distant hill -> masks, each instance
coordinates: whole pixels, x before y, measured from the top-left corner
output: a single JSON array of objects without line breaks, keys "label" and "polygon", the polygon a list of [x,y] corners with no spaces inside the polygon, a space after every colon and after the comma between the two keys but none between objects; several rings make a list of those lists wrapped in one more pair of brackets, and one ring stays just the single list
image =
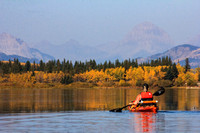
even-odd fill
[{"label": "distant hill", "polygon": [[[10,58],[17,57],[21,58],[23,60],[27,60],[27,59],[31,61],[31,60],[35,60],[37,61],[42,60],[46,62],[46,61],[54,59],[55,58],[47,54],[45,54],[36,49],[31,48],[22,40],[18,38],[16,38],[9,34],[5,33],[2,34],[0,34],[0,44],[1,60],[7,60],[10,56]],[[5,54],[2,54],[3,53]]]},{"label": "distant hill", "polygon": [[100,62],[100,61],[104,61],[106,60],[105,56],[106,58],[107,53],[100,50],[94,47],[87,46],[79,44],[79,42],[74,40],[70,40],[65,43],[61,45],[54,45],[50,43],[47,41],[43,41],[36,44],[32,44],[32,45],[34,48],[38,48],[41,51],[46,53],[50,53],[52,56],[53,54],[56,59],[61,59],[62,61],[65,57],[65,59],[75,61],[75,60],[80,61],[80,60],[83,61],[93,59],[95,59]]},{"label": "distant hill", "polygon": [[157,53],[158,51],[163,52],[167,49],[173,47],[173,42],[165,31],[159,27],[149,22],[145,22],[135,26],[124,38],[124,39],[117,43],[106,44],[102,46],[101,44],[99,47],[99,49],[103,50],[109,54],[110,55],[118,55],[122,57],[122,59],[132,58],[141,57],[146,57]]},{"label": "distant hill", "polygon": [[[32,60],[41,60],[46,61],[54,59],[54,57],[57,59],[63,60],[63,59],[75,61],[75,60],[80,61],[84,61],[94,59],[99,63],[108,60],[114,61],[114,60],[118,59],[121,61],[130,58],[138,58],[138,62],[145,62],[152,59],[156,59],[161,58],[164,56],[170,56],[174,62],[179,62],[184,65],[185,61],[185,58],[189,58],[190,63],[192,67],[196,67],[200,65],[200,36],[195,37],[194,39],[190,41],[192,43],[180,45],[175,47],[173,42],[165,31],[159,27],[153,24],[148,22],[144,22],[135,26],[121,41],[109,43],[97,46],[97,45],[93,46],[81,45],[78,41],[70,40],[65,43],[60,45],[56,45],[52,44],[47,41],[43,41],[39,43],[33,44],[27,44],[22,40],[6,33],[0,34],[0,60],[6,60],[15,57],[19,57],[22,61],[27,59]],[[53,57],[49,55],[55,56]]]},{"label": "distant hill", "polygon": [[200,47],[195,46],[188,44],[182,44],[184,45],[180,45],[172,48],[162,53],[160,53],[150,56],[146,58],[144,58],[138,59],[138,62],[145,62],[149,60],[161,58],[167,56],[171,57],[172,61],[177,63],[179,61],[180,64],[183,65],[185,64],[185,59],[188,58],[189,58],[190,65],[194,68],[195,67],[196,67],[200,66]]},{"label": "distant hill", "polygon": [[102,62],[106,60],[111,60],[113,61],[117,59],[123,60],[128,58],[145,57],[149,56],[156,53],[159,51],[161,52],[172,47],[173,42],[170,38],[168,34],[163,30],[157,26],[153,24],[148,22],[145,22],[135,26],[124,38],[124,39],[118,42],[116,41],[117,42],[108,43],[97,46],[93,46],[81,45],[78,41],[72,40],[70,40],[65,43],[61,45],[54,45],[50,43],[47,41],[43,41],[39,43],[35,44],[32,44],[32,47],[36,48],[45,53],[48,53],[55,56],[55,58],[60,59],[79,60],[86,61],[84,60],[94,59],[98,62]]},{"label": "distant hill", "polygon": [[16,55],[7,55],[3,53],[0,52],[0,61],[8,61],[9,60],[14,61],[14,59],[17,59],[21,62],[25,62],[29,60],[31,62],[35,62],[33,61],[38,62],[40,61],[37,59],[32,59],[34,58],[31,59]]}]

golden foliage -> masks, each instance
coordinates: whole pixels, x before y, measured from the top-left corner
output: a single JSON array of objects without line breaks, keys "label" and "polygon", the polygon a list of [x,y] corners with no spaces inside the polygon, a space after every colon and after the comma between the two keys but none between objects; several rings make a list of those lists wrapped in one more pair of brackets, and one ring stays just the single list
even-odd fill
[{"label": "golden foliage", "polygon": [[188,86],[186,85],[191,86],[195,86],[197,84],[198,80],[198,76],[199,72],[197,68],[196,71],[192,70],[185,73],[184,72],[184,67],[180,66],[180,63],[179,65],[178,63],[177,68],[179,72],[178,78],[175,80],[175,85],[178,86],[184,86],[184,85]]},{"label": "golden foliage", "polygon": [[136,83],[139,81],[143,81],[152,85],[155,81],[160,80],[162,80],[164,78],[165,74],[165,72],[162,72],[161,69],[167,67],[165,66],[159,66],[155,67],[145,66],[143,68],[141,67],[135,68],[129,67],[131,68],[127,70],[126,75],[126,80],[130,80],[130,83],[134,86],[136,86]]},{"label": "golden foliage", "polygon": [[[189,71],[186,73],[184,73],[184,67],[180,66],[180,64],[177,64],[177,68],[179,73],[178,78],[172,81],[168,81],[164,79],[166,72],[161,71],[169,66],[161,66],[151,67],[149,66],[130,67],[126,72],[124,67],[110,68],[106,69],[105,71],[101,70],[93,70],[87,71],[83,73],[75,74],[73,77],[73,81],[78,83],[85,82],[89,84],[97,85],[102,86],[108,86],[108,87],[116,85],[121,86],[135,86],[145,82],[151,85],[155,86],[164,84],[168,84],[175,83],[173,84],[177,86],[190,85],[195,85],[198,81],[200,70],[199,68],[194,70]],[[9,74],[5,77],[0,76],[0,83],[9,83],[13,85],[27,87],[35,87],[39,86],[48,87],[48,85],[57,84],[55,85],[62,86],[60,82],[62,78],[65,74],[64,73],[60,71],[60,72],[49,73],[40,71],[34,71],[34,74],[31,72],[13,74],[13,73]]]},{"label": "golden foliage", "polygon": [[29,72],[20,74],[20,73],[15,74],[11,73],[9,76],[9,81],[20,86],[28,87],[32,87],[34,84],[39,83],[58,83],[62,80],[61,79],[64,75],[64,73],[62,72],[48,73],[39,71],[35,71],[35,75],[33,77],[32,72]]},{"label": "golden foliage", "polygon": [[97,71],[99,70],[94,70],[88,71],[84,73],[76,74],[73,77],[74,81],[78,81],[94,83],[103,84],[103,82],[119,82],[119,85],[125,84],[123,83],[126,82],[126,80],[129,85],[135,86],[138,81],[143,81],[152,84],[154,83],[154,81],[163,79],[164,75],[165,77],[165,72],[163,72],[160,70],[164,67],[163,66],[153,67],[145,66],[147,67],[133,67],[135,68],[130,67],[127,71],[124,70],[126,69],[122,67],[112,68],[106,69],[105,72],[103,70]]}]

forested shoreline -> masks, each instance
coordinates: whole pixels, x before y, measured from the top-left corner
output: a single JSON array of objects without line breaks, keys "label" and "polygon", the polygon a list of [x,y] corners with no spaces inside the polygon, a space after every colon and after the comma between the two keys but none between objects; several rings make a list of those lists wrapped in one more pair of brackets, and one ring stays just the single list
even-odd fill
[{"label": "forested shoreline", "polygon": [[169,87],[176,86],[183,86],[186,84],[189,86],[196,86],[200,78],[200,68],[191,69],[187,57],[185,61],[186,62],[185,66],[181,66],[178,62],[177,64],[173,63],[170,57],[166,56],[158,59],[138,64],[137,59],[130,59],[119,62],[118,58],[115,62],[107,61],[98,64],[95,60],[91,60],[83,62],[79,61],[72,62],[64,59],[63,61],[57,60],[52,60],[45,63],[41,60],[38,65],[35,62],[31,63],[28,61],[25,63],[20,63],[17,58],[13,61],[0,61],[0,81],[1,87],[21,87],[28,88],[41,87],[43,88],[56,87],[60,88],[65,87],[133,87],[140,86],[144,83],[147,83],[151,86],[165,86]]}]

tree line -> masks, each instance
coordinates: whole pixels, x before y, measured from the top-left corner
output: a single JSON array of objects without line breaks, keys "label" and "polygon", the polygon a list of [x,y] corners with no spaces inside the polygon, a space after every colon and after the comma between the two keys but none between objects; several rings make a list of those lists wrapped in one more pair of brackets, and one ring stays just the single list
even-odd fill
[{"label": "tree line", "polygon": [[190,70],[189,60],[187,57],[185,61],[185,66],[180,66],[179,62],[178,64],[173,63],[170,57],[167,56],[139,64],[138,65],[137,59],[132,59],[125,60],[120,62],[118,59],[113,62],[109,61],[102,63],[97,64],[95,60],[91,60],[83,62],[79,61],[72,62],[64,59],[61,63],[60,60],[51,60],[45,63],[41,60],[37,65],[35,62],[31,63],[28,61],[25,63],[20,63],[18,59],[14,59],[14,61],[0,61],[0,83],[5,83],[9,82],[12,84],[24,85],[29,86],[41,85],[50,84],[48,85],[57,84],[69,84],[73,82],[77,82],[89,83],[95,84],[101,86],[111,86],[115,85],[130,86],[140,86],[145,82],[153,86],[161,85],[164,86],[171,86],[175,85],[178,86],[182,86],[186,83],[189,85],[195,85],[200,79],[200,67],[194,70]]},{"label": "tree line", "polygon": [[126,71],[127,70],[131,67],[146,66],[170,66],[172,65],[172,61],[170,57],[166,56],[155,60],[153,60],[139,64],[138,63],[137,59],[131,59],[125,60],[120,62],[119,59],[117,59],[113,62],[109,61],[105,61],[104,63],[98,63],[93,59],[94,60],[84,61],[86,62],[79,61],[75,61],[73,64],[71,60],[66,60],[60,61],[59,59],[57,60],[51,60],[47,62],[46,63],[41,60],[40,60],[39,64],[34,63],[36,62],[31,63],[28,61],[25,63],[24,64],[20,63],[18,59],[14,59],[14,61],[8,60],[10,61],[6,62],[0,61],[0,73],[4,74],[17,73],[21,73],[31,71],[41,71],[49,73],[62,71],[63,73],[67,73],[70,75],[78,74],[79,73],[83,73],[87,71],[94,70],[101,70],[105,71],[106,69],[111,68],[124,67]]}]

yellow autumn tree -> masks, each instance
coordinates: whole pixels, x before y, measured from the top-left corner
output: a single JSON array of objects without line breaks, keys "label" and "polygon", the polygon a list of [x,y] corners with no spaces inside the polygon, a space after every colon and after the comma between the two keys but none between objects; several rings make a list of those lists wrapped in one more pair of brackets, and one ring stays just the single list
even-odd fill
[{"label": "yellow autumn tree", "polygon": [[99,70],[91,70],[89,71],[84,72],[86,73],[75,74],[73,77],[74,81],[78,81],[87,82],[94,83],[103,82],[109,79],[110,78],[108,74],[107,76],[107,74],[102,71],[104,70],[97,71]]},{"label": "yellow autumn tree", "polygon": [[105,70],[105,72],[108,76],[109,75],[110,80],[117,81],[121,81],[119,80],[124,79],[125,70],[126,69],[122,67],[119,67],[115,68],[110,68]]},{"label": "yellow autumn tree", "polygon": [[143,81],[144,79],[144,69],[143,71],[142,67],[137,67],[139,68],[134,67],[134,68],[131,67],[127,70],[126,75],[126,80],[128,80],[131,85],[136,86],[136,83],[140,81]]},{"label": "yellow autumn tree", "polygon": [[179,72],[178,78],[175,80],[175,85],[178,86],[184,86],[186,85],[191,86],[195,86],[197,84],[198,80],[198,72],[196,72],[192,70],[185,73],[184,72],[184,67],[180,66],[177,67]]},{"label": "yellow autumn tree", "polygon": [[144,67],[144,82],[150,84],[148,85],[153,85],[153,83],[157,80],[159,79],[156,77],[156,71],[155,73],[154,67],[152,67],[146,66],[148,67]]}]

